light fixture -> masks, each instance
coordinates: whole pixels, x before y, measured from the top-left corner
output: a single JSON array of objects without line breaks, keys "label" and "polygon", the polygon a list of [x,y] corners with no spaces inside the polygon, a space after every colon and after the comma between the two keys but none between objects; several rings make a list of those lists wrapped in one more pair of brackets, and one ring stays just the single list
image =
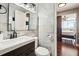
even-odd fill
[{"label": "light fixture", "polygon": [[33,7],[37,6],[33,3],[29,3],[33,6],[31,7]]},{"label": "light fixture", "polygon": [[66,6],[66,3],[60,3],[59,2],[58,7],[62,7]]},{"label": "light fixture", "polygon": [[19,4],[15,3],[16,5],[21,7],[31,12],[36,13],[36,5],[33,3],[17,3]]},{"label": "light fixture", "polygon": [[23,7],[30,8],[30,4],[28,3],[24,3],[25,6]]},{"label": "light fixture", "polygon": [[66,16],[62,16],[62,20],[65,21],[66,21],[67,17]]}]

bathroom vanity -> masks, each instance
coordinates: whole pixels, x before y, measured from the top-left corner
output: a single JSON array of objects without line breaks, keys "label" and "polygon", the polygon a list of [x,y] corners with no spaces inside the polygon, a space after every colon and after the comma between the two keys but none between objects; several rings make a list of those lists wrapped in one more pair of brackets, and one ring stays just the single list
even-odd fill
[{"label": "bathroom vanity", "polygon": [[30,43],[18,48],[7,53],[3,54],[3,56],[28,56],[32,53],[34,52],[34,44],[35,42],[34,41]]},{"label": "bathroom vanity", "polygon": [[0,43],[0,55],[5,56],[28,56],[35,51],[35,38],[31,37],[24,36],[20,37],[14,39],[8,40],[1,42]]}]

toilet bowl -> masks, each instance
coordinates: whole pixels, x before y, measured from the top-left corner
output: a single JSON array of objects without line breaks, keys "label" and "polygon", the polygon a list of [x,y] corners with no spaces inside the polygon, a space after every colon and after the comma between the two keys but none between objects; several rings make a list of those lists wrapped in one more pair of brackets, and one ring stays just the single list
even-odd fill
[{"label": "toilet bowl", "polygon": [[50,56],[50,54],[47,48],[41,47],[39,47],[35,49],[35,52],[36,56]]},{"label": "toilet bowl", "polygon": [[38,56],[50,56],[49,50],[46,48],[38,46],[38,41],[37,37],[34,37],[35,41],[35,55]]}]

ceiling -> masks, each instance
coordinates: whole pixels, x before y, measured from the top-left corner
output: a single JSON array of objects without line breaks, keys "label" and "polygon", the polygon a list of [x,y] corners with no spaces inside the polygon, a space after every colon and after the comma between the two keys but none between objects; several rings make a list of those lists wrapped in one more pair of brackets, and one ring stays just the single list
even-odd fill
[{"label": "ceiling", "polygon": [[59,12],[72,9],[77,8],[79,7],[79,3],[67,3],[66,6],[62,7],[58,7],[58,3],[56,6],[57,10],[57,12]]}]

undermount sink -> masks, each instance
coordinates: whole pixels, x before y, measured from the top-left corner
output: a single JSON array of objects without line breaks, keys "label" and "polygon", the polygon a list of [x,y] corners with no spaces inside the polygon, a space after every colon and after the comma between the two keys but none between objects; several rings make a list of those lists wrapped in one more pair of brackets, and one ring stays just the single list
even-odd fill
[{"label": "undermount sink", "polygon": [[31,37],[24,36],[20,37],[12,39],[8,39],[4,40],[1,42],[0,43],[0,47],[1,49],[0,50],[4,48],[6,48],[17,45],[18,44],[25,42],[29,42],[29,41],[34,39]]}]

